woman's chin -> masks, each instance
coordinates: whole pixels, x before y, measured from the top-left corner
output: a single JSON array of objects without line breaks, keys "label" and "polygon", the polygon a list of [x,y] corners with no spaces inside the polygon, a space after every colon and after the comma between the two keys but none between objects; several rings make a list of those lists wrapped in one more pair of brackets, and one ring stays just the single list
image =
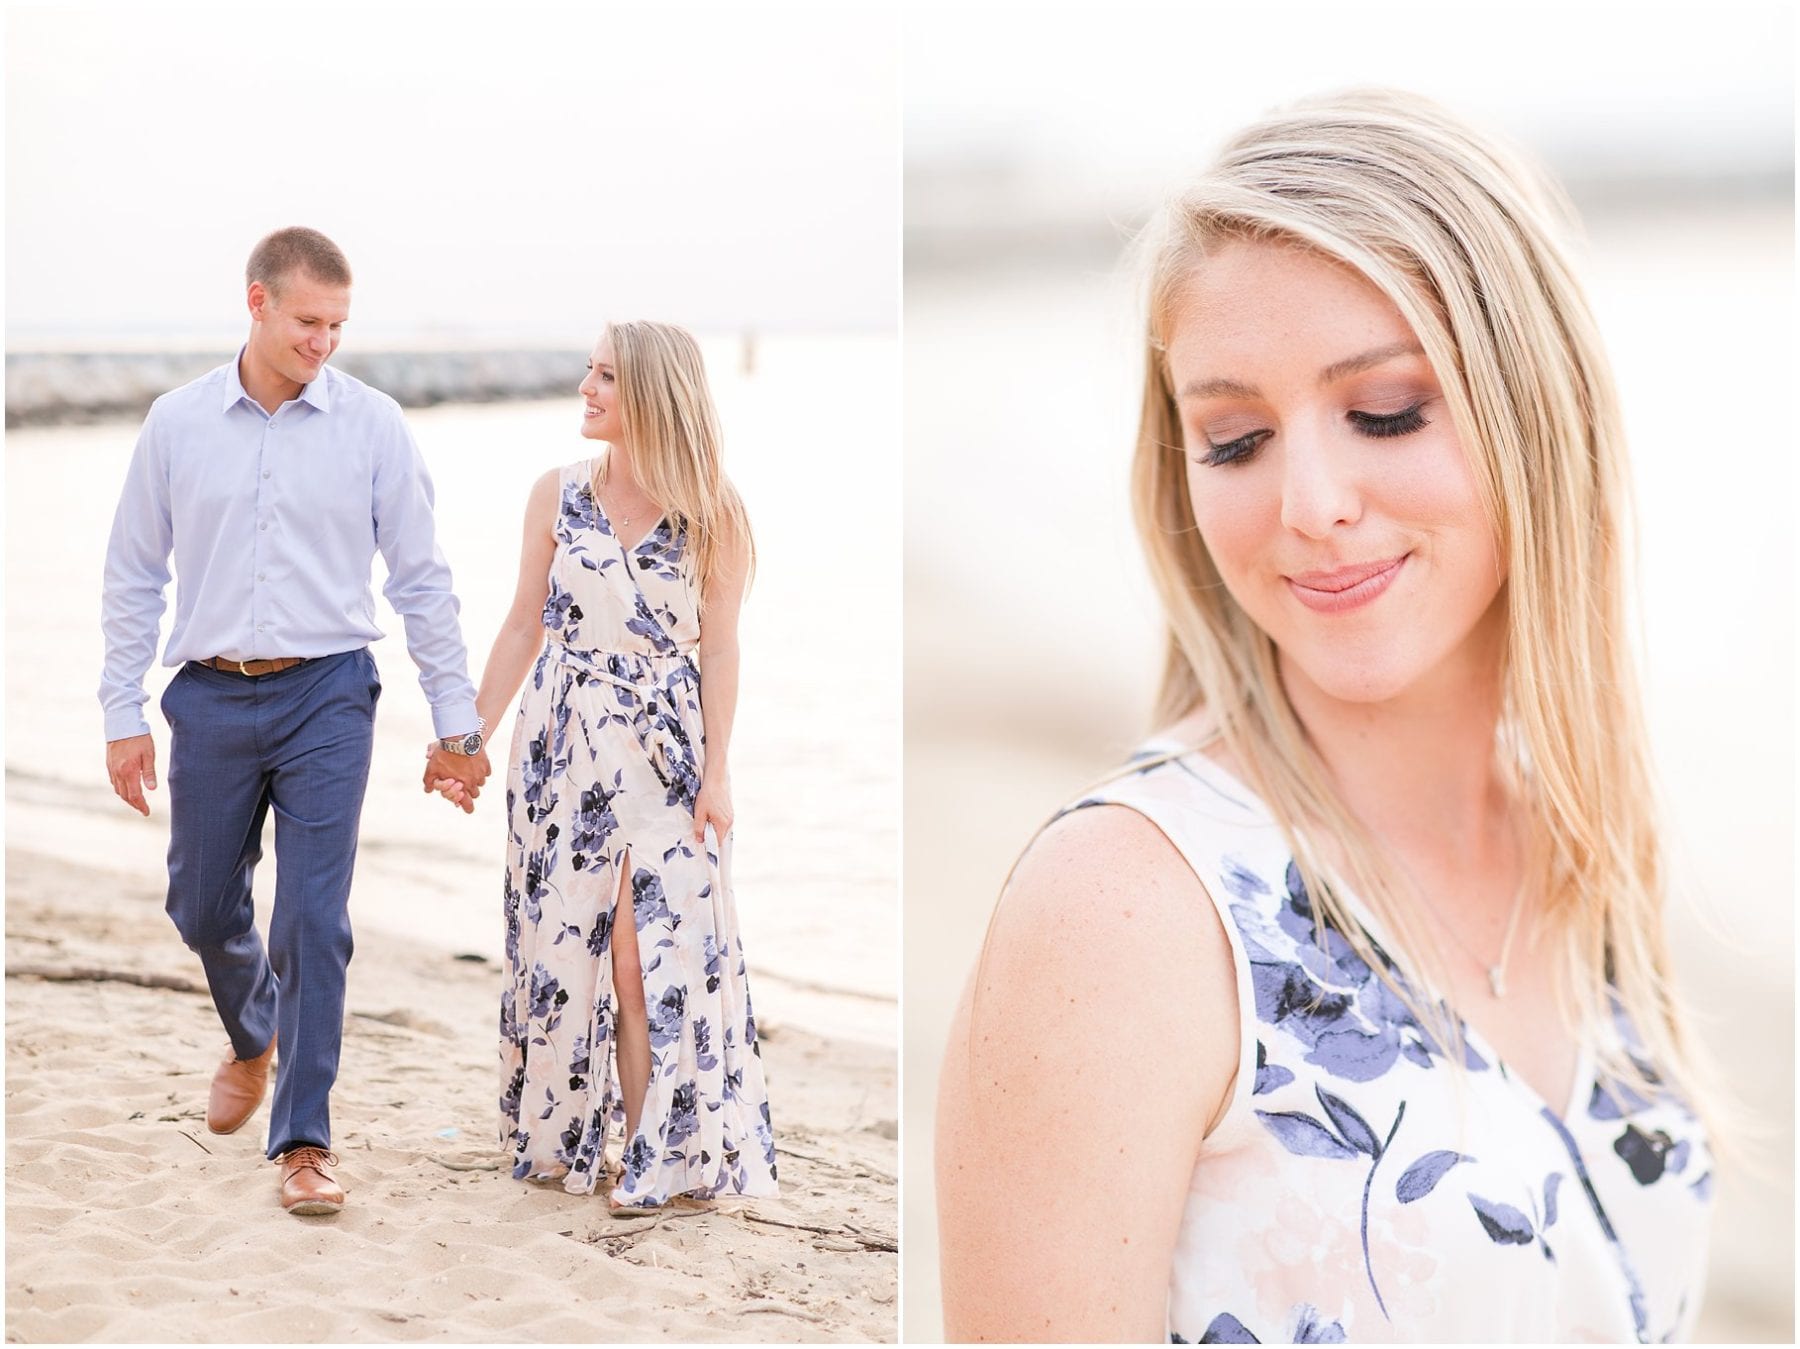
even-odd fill
[{"label": "woman's chin", "polygon": [[1397,662],[1389,652],[1362,658],[1335,653],[1330,657],[1303,662],[1296,660],[1290,661],[1290,670],[1295,669],[1321,694],[1334,701],[1349,704],[1380,704],[1397,698],[1417,682],[1419,672],[1408,663]]}]

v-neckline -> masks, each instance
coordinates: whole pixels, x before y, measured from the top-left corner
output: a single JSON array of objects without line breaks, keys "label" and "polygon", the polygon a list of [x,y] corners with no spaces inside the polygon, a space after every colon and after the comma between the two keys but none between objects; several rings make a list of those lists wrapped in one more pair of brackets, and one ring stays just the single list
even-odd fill
[{"label": "v-neckline", "polygon": [[588,485],[598,518],[605,524],[607,533],[614,538],[627,560],[634,556],[654,537],[667,521],[667,511],[661,512],[652,523],[649,529],[635,544],[628,546],[605,511],[601,501],[595,471],[600,459],[590,461],[588,472]]},{"label": "v-neckline", "polygon": [[[1453,1010],[1466,1045],[1475,1050],[1495,1070],[1545,1112],[1549,1114],[1560,1128],[1567,1130],[1572,1120],[1578,1119],[1595,1084],[1597,1070],[1589,1044],[1579,1037],[1574,1042],[1576,1056],[1566,1104],[1558,1111],[1536,1085],[1510,1067],[1482,1031],[1461,1012]],[[1183,746],[1178,742],[1169,742],[1181,748],[1181,757],[1195,759],[1246,799],[1247,805],[1272,823],[1277,820],[1271,808],[1245,782],[1199,749]],[[1341,889],[1347,912],[1392,960],[1395,953],[1401,950],[1353,891]],[[1392,967],[1416,995],[1423,986],[1396,963]]]}]

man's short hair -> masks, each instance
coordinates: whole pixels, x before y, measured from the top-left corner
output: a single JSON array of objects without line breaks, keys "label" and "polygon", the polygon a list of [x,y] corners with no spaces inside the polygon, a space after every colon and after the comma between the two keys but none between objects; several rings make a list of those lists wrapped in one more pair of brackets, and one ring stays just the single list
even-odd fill
[{"label": "man's short hair", "polygon": [[330,285],[348,286],[353,283],[350,267],[342,251],[325,235],[311,228],[295,226],[277,230],[267,235],[254,247],[246,267],[246,286],[259,282],[274,295],[279,296],[282,283],[297,270],[303,270],[315,280]]}]

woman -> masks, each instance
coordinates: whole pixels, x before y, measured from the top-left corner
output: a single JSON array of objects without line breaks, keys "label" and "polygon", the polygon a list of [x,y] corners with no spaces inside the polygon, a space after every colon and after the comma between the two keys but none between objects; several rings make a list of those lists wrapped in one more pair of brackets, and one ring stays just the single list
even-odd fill
[{"label": "woman", "polygon": [[605,1171],[609,1127],[622,1125],[622,1155],[609,1200],[614,1211],[656,1207],[673,1198],[776,1194],[774,1144],[730,881],[731,803],[728,751],[738,689],[737,612],[754,562],[745,508],[720,467],[720,437],[699,348],[689,333],[667,324],[612,323],[589,358],[580,434],[605,446],[597,456],[543,474],[529,496],[518,590],[485,667],[477,707],[484,724],[496,724],[530,672],[507,763],[508,866],[504,891],[510,980],[501,998],[501,1143],[512,1153],[516,1179],[561,1180],[569,1193],[591,1193]]},{"label": "woman", "polygon": [[1055,817],[1016,864],[951,1033],[938,1106],[937,1172],[947,1329],[951,1338],[1224,1341],[1660,1339],[1687,1331],[1697,1310],[1711,1169],[1664,948],[1662,852],[1623,621],[1625,464],[1620,415],[1592,319],[1562,250],[1563,200],[1531,167],[1421,98],[1372,92],[1303,104],[1247,129],[1149,234],[1147,378],[1133,474],[1134,509],[1169,626],[1156,736],[1120,772]]}]

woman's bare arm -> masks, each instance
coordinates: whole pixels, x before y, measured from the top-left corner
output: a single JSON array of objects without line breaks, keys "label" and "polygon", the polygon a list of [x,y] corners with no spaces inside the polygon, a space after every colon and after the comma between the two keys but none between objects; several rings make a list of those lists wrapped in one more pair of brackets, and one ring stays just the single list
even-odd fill
[{"label": "woman's bare arm", "polygon": [[1238,1064],[1239,1030],[1232,959],[1220,919],[1191,869],[1154,823],[1129,809],[1091,806],[1048,827],[1018,865],[952,1027],[939,1087],[935,1165],[946,1338],[952,1341],[1162,1341],[1172,1253],[1198,1149],[1228,1098]]},{"label": "woman's bare arm", "polygon": [[745,536],[722,539],[705,588],[698,647],[705,746],[703,777],[695,808],[695,836],[703,840],[705,824],[710,820],[719,839],[723,839],[732,822],[729,749],[739,690],[739,658],[738,623],[748,573],[749,547]]},{"label": "woman's bare arm", "polygon": [[493,736],[543,644],[542,612],[549,593],[549,572],[555,550],[554,526],[560,472],[551,469],[533,485],[526,508],[520,570],[514,598],[490,649],[477,698],[477,709]]}]

